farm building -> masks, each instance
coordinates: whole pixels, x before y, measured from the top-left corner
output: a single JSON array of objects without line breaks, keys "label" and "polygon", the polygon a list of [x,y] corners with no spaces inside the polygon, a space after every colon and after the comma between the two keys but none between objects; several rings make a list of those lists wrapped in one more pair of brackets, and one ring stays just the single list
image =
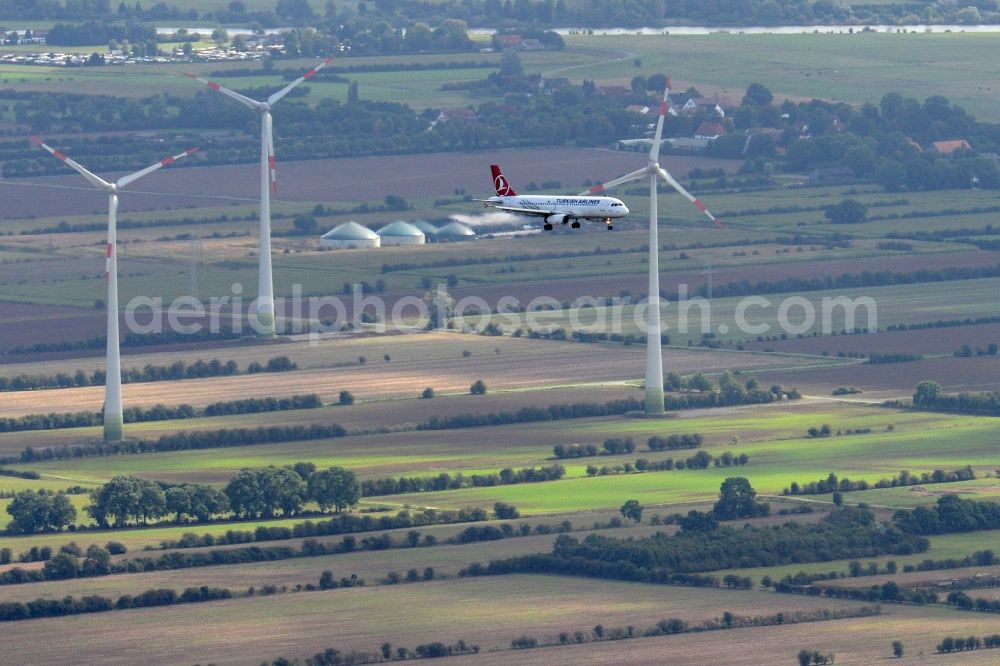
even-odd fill
[{"label": "farm building", "polygon": [[413,225],[403,221],[395,221],[380,229],[378,233],[383,246],[402,245],[413,245],[424,244],[426,241],[426,236],[420,229]]},{"label": "farm building", "polygon": [[440,241],[447,241],[452,242],[475,239],[476,233],[469,227],[458,222],[451,222],[438,229],[435,238]]},{"label": "farm building", "polygon": [[381,242],[379,235],[367,228],[353,221],[349,221],[338,226],[321,237],[320,241],[321,247],[338,249],[353,248],[372,248],[379,247]]}]

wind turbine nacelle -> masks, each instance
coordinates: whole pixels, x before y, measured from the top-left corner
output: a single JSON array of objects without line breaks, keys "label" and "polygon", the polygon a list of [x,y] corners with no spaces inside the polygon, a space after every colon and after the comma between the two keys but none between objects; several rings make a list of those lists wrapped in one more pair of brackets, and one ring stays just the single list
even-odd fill
[{"label": "wind turbine nacelle", "polygon": [[552,225],[561,224],[566,224],[569,219],[568,215],[564,214],[553,214],[545,217],[545,222]]}]

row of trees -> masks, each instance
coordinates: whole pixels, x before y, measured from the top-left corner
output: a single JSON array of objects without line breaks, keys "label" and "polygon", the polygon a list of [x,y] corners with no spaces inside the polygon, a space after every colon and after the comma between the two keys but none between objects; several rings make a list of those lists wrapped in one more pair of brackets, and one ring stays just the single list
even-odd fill
[{"label": "row of trees", "polygon": [[913,396],[913,406],[922,409],[945,411],[982,415],[996,416],[1000,415],[1000,392],[972,393],[964,392],[957,395],[945,395],[939,383],[931,380],[926,380],[919,383]]},{"label": "row of trees", "polygon": [[[263,372],[282,372],[295,370],[299,367],[285,355],[269,359],[265,364],[253,360],[242,374],[236,362],[232,360],[224,362],[216,358],[206,361],[200,359],[193,363],[188,364],[179,360],[169,365],[158,365],[148,364],[142,368],[133,368],[123,369],[121,375],[123,383],[151,382],[258,373]],[[105,371],[98,369],[89,374],[79,369],[74,374],[60,373],[53,375],[29,375],[25,374],[0,377],[0,391],[15,391],[92,386],[103,386],[106,380]]]},{"label": "row of trees", "polygon": [[[592,535],[582,541],[563,535],[558,538],[552,553],[554,557],[582,563],[593,562],[598,569],[606,563],[621,569],[632,568],[638,580],[662,570],[666,573],[690,573],[737,567],[768,566],[791,562],[825,561],[862,556],[868,557],[889,554],[907,554],[926,551],[928,544],[926,539],[877,522],[870,511],[846,507],[836,511],[816,523],[809,524],[787,523],[780,526],[765,528],[748,527],[740,529],[722,526],[709,530],[684,530],[673,536],[660,534],[645,538],[628,540]],[[732,499],[720,498],[719,511],[725,515],[743,514],[752,511],[753,495],[739,491]]]},{"label": "row of trees", "polygon": [[897,476],[890,479],[882,479],[872,485],[864,480],[853,481],[845,477],[840,479],[832,471],[827,478],[802,484],[793,481],[789,487],[782,489],[782,495],[811,495],[838,492],[865,490],[872,488],[882,488],[903,487],[924,484],[943,483],[973,480],[976,474],[970,465],[949,472],[939,469],[933,471],[917,474],[904,470]]},{"label": "row of trees", "polygon": [[57,448],[35,449],[29,446],[16,458],[0,458],[0,464],[86,457],[230,447],[282,442],[338,438],[345,436],[348,432],[337,424],[313,424],[305,425],[263,426],[255,428],[236,428],[211,431],[183,431],[162,436],[155,440],[128,440],[119,443],[99,444],[81,444]]},{"label": "row of trees", "polygon": [[959,496],[950,494],[939,497],[934,507],[918,506],[911,511],[901,510],[895,513],[892,520],[896,527],[912,534],[924,535],[996,529],[1000,528],[1000,505],[987,501],[962,500]]},{"label": "row of trees", "polygon": [[[216,416],[316,408],[324,406],[321,399],[317,394],[295,395],[288,398],[251,398],[212,403],[200,411],[185,403],[174,407],[158,404],[148,408],[132,407],[124,409],[123,418],[125,423],[194,418],[198,416]],[[98,412],[33,414],[20,417],[12,417],[0,418],[0,432],[11,432],[31,430],[42,430],[93,426],[103,424],[103,414]]]},{"label": "row of trees", "polygon": [[0,602],[0,622],[15,621],[51,617],[170,605],[185,603],[191,603],[232,598],[232,593],[227,588],[189,587],[179,594],[173,589],[151,589],[138,595],[122,595],[115,600],[97,595],[86,596],[79,599],[69,596],[59,599],[41,598],[27,602]]},{"label": "row of trees", "polygon": [[465,476],[460,473],[453,476],[443,472],[433,477],[406,477],[369,479],[361,482],[361,492],[365,497],[390,495],[417,492],[430,492],[473,487],[485,487],[559,480],[565,475],[565,468],[559,464],[537,468],[524,468],[517,470],[510,468],[504,468],[497,473],[487,474],[476,474]]},{"label": "row of trees", "polygon": [[[1000,276],[1000,264],[992,266],[978,267],[954,267],[938,269],[922,269],[910,272],[882,271],[866,271],[859,273],[844,273],[838,276],[810,278],[789,277],[778,280],[763,280],[755,282],[745,280],[730,282],[712,287],[714,297],[813,291],[927,283],[956,281]],[[700,295],[707,296],[707,289],[703,286]]]}]

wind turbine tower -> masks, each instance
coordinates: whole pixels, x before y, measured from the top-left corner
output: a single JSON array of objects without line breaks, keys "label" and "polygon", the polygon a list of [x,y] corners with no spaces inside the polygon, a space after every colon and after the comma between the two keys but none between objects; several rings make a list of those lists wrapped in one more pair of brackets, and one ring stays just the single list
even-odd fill
[{"label": "wind turbine tower", "polygon": [[108,222],[105,278],[107,286],[106,310],[107,314],[105,399],[103,417],[103,433],[105,442],[114,442],[123,440],[123,411],[121,389],[121,374],[118,317],[117,260],[116,226],[117,222],[118,190],[148,174],[196,152],[197,148],[190,149],[181,154],[166,158],[143,169],[112,182],[105,181],[63,154],[44,143],[37,137],[33,137],[32,141],[78,172],[96,188],[108,192]]},{"label": "wind turbine tower", "polygon": [[261,102],[250,98],[192,73],[184,73],[187,77],[200,81],[212,89],[237,101],[260,114],[261,119],[259,245],[258,294],[256,309],[256,330],[261,337],[270,338],[275,337],[275,316],[271,254],[270,193],[277,193],[276,168],[276,158],[274,149],[271,108],[297,86],[314,75],[332,61],[331,56],[308,72]]},{"label": "wind turbine tower", "polygon": [[685,190],[658,162],[664,118],[670,111],[669,95],[671,82],[668,77],[650,150],[647,165],[643,168],[621,177],[593,187],[580,195],[597,194],[616,186],[649,177],[649,230],[647,336],[647,348],[645,386],[645,414],[652,416],[663,414],[665,410],[664,403],[661,337],[660,300],[658,258],[658,201],[657,188],[659,179],[663,180],[692,203],[715,223],[722,226],[715,216],[710,213],[702,202]]}]

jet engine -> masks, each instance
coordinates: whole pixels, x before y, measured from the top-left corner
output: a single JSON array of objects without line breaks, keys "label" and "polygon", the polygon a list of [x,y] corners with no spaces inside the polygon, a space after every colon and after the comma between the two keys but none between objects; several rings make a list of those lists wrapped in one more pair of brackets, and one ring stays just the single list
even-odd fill
[{"label": "jet engine", "polygon": [[550,225],[561,224],[566,224],[568,221],[568,215],[564,214],[551,214],[544,218],[546,223]]}]

